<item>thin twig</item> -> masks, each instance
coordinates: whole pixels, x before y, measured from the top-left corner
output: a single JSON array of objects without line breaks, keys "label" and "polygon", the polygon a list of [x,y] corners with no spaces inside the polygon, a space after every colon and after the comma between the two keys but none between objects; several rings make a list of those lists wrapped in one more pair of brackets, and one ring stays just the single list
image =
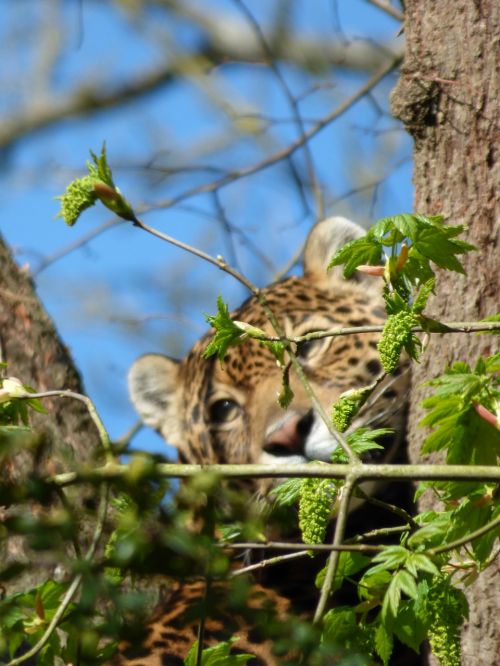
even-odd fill
[{"label": "thin twig", "polygon": [[[379,332],[383,331],[385,325],[370,325],[354,327],[343,327],[314,331],[308,333],[300,336],[286,336],[285,338],[264,334],[260,336],[253,332],[251,336],[258,340],[276,342],[285,340],[292,343],[297,343],[312,340],[356,334],[363,334]],[[411,328],[411,332],[439,333],[462,333],[489,332],[500,331],[500,322],[439,322],[447,330],[429,331],[420,326],[415,326]]]},{"label": "thin twig", "polygon": [[499,526],[500,526],[500,516],[480,528],[457,540],[445,544],[441,546],[430,549],[427,553],[430,556],[432,556],[458,548],[461,546],[473,541]]},{"label": "thin twig", "polygon": [[395,8],[391,5],[385,0],[366,0],[366,1],[382,10],[392,17],[399,21],[404,22],[404,13]]},{"label": "thin twig", "polygon": [[347,456],[350,462],[361,464],[359,457],[354,453],[344,437],[333,426],[324,409],[311,386],[295,354],[286,338],[284,330],[268,304],[260,289],[241,273],[228,264],[223,257],[214,257],[197,248],[172,237],[148,225],[136,217],[133,225],[151,234],[204,260],[230,275],[246,287],[255,297],[263,309],[270,323],[277,334],[277,340],[283,342],[295,372],[316,411],[324,423],[331,435]]},{"label": "thin twig", "polygon": [[188,189],[176,196],[156,203],[150,209],[171,208],[187,198],[214,191],[235,181],[263,170],[279,162],[292,155],[300,148],[323,129],[345,113],[391,72],[400,65],[403,59],[403,55],[398,55],[378,70],[352,95],[346,99],[337,107],[304,133],[304,135],[284,148],[277,151],[256,164],[233,171],[229,174],[215,181]]},{"label": "thin twig", "polygon": [[[292,93],[277,63],[275,55],[272,51],[268,43],[260,25],[251,12],[242,0],[232,0],[240,9],[247,19],[259,41],[267,59],[267,63],[273,72],[281,87],[289,103],[296,126],[301,140],[303,140],[305,135],[305,126],[300,111],[298,101]],[[316,174],[309,142],[305,140],[304,145],[304,155],[309,179],[309,183],[316,201],[316,215],[317,219],[322,219],[324,215],[324,206],[323,199]]]},{"label": "thin twig", "polygon": [[95,238],[110,229],[115,227],[120,224],[124,224],[124,221],[120,218],[116,218],[107,221],[95,229],[84,235],[76,241],[55,252],[51,255],[43,258],[37,268],[31,271],[33,278],[37,276],[48,267],[72,252],[83,247]]},{"label": "thin twig", "polygon": [[72,398],[84,403],[97,429],[105,455],[108,464],[112,464],[116,461],[112,450],[110,437],[91,399],[87,396],[75,392],[68,389],[62,390],[53,390],[37,393],[27,392],[22,395],[16,395],[15,397],[21,399],[27,399],[53,397]]},{"label": "thin twig", "polygon": [[301,558],[309,555],[309,551],[305,550],[300,550],[302,551],[289,553],[262,560],[259,562],[231,572],[231,577],[236,577],[250,572],[256,570],[268,567],[289,560]]},{"label": "thin twig", "polygon": [[345,540],[345,544],[357,543],[362,542],[368,539],[377,538],[381,536],[389,536],[393,534],[399,534],[410,531],[410,525],[404,525],[392,527],[380,528],[369,531],[359,535],[356,535],[350,538]]},{"label": "thin twig", "polygon": [[385,502],[375,497],[371,497],[364,492],[360,487],[357,491],[365,501],[372,505],[386,510],[394,514],[407,521],[408,524],[411,529],[416,530],[420,527],[409,513],[396,505]]},{"label": "thin twig", "polygon": [[300,551],[307,549],[306,551],[330,552],[335,551],[344,552],[342,551],[365,552],[378,552],[389,546],[379,545],[357,544],[346,545],[297,543],[281,542],[242,542],[226,543],[222,542],[215,545],[221,548],[243,549],[264,550],[283,550]]}]

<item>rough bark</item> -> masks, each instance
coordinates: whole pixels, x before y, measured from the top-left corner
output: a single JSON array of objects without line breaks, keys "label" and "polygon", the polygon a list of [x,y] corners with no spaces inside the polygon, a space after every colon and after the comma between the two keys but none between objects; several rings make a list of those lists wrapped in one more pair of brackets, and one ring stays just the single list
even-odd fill
[{"label": "rough bark", "polygon": [[[414,139],[414,156],[415,210],[425,214],[442,214],[450,224],[464,224],[469,226],[466,239],[480,249],[465,259],[467,277],[449,273],[440,275],[437,294],[428,308],[432,315],[441,320],[478,320],[498,311],[500,280],[498,217],[499,208],[498,107],[500,80],[498,59],[500,4],[495,0],[408,0],[406,4],[405,32],[407,43],[405,59],[399,82],[392,96],[393,113],[402,120]],[[470,605],[470,618],[463,635],[464,664],[468,666],[498,663],[500,652],[500,596],[498,592],[498,563],[482,574],[467,593]],[[415,462],[420,460],[419,452],[424,432],[417,426],[423,414],[419,405],[425,395],[424,380],[441,373],[446,364],[458,359],[474,361],[480,355],[488,355],[498,349],[498,337],[464,335],[460,336],[433,336],[428,351],[414,373],[409,429],[410,457]]]},{"label": "rough bark", "polygon": [[[83,387],[68,350],[59,337],[50,318],[39,301],[30,278],[13,260],[8,249],[0,236],[0,341],[1,361],[8,363],[7,374],[18,378],[24,383],[40,391],[52,389],[69,389],[82,393]],[[45,399],[44,406],[50,411],[46,416],[31,412],[30,423],[39,435],[43,445],[40,457],[34,461],[33,456],[26,454],[17,455],[0,469],[0,480],[4,482],[18,482],[33,472],[34,463],[53,473],[75,462],[80,463],[90,459],[98,450],[98,438],[96,429],[84,405],[77,401],[65,399]],[[40,567],[40,555],[36,555],[37,567],[7,585],[7,593],[24,588],[47,577],[48,569],[56,563],[46,563],[47,567]],[[22,539],[12,537],[3,555],[10,559],[32,560],[34,556],[26,549]]]}]

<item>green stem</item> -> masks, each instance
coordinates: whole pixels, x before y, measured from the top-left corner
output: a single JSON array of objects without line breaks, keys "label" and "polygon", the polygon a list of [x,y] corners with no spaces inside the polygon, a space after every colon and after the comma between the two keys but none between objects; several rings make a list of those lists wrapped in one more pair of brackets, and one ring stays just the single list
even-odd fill
[{"label": "green stem", "polygon": [[[338,464],[316,464],[312,463],[275,465],[255,464],[226,464],[202,465],[167,463],[152,464],[151,478],[188,478],[208,470],[224,478],[323,478],[344,479],[354,473],[359,480],[395,480],[399,481],[412,480],[441,481],[459,480],[500,482],[500,468],[496,466],[470,465],[394,464],[366,464],[362,465]],[[127,475],[129,468],[126,464],[108,463],[101,467],[47,476],[44,481],[63,487],[82,482],[101,482],[106,480],[121,479]]]},{"label": "green stem", "polygon": [[497,518],[465,536],[461,538],[438,547],[430,549],[427,554],[432,557],[432,556],[458,548],[461,546],[473,541],[499,526],[500,526],[500,515]]}]

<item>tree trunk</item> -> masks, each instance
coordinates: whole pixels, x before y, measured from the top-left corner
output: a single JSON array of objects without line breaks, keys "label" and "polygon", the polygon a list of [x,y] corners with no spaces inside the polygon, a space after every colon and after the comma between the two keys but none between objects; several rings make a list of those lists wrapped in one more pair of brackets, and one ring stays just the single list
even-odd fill
[{"label": "tree trunk", "polygon": [[[402,120],[414,139],[414,155],[415,211],[425,214],[442,214],[450,224],[463,224],[469,227],[466,239],[479,249],[465,258],[467,277],[449,273],[440,274],[436,296],[429,305],[428,312],[438,320],[475,321],[498,311],[500,276],[497,193],[499,181],[498,142],[498,106],[500,81],[498,61],[500,5],[497,0],[407,0],[405,25],[406,53],[400,79],[392,97],[393,114]],[[413,463],[420,460],[420,447],[425,433],[417,426],[423,415],[419,406],[426,393],[423,382],[441,373],[447,364],[459,359],[473,363],[478,356],[491,354],[498,349],[498,337],[482,335],[433,335],[426,353],[414,372],[409,425],[410,457]],[[500,596],[498,592],[499,562],[483,573],[467,593],[470,606],[470,618],[463,635],[463,663],[468,666],[498,663],[500,652]]]},{"label": "tree trunk", "polygon": [[[38,391],[53,389],[69,389],[83,393],[82,383],[69,353],[59,337],[51,320],[41,305],[30,279],[14,262],[6,246],[0,236],[0,360],[7,363],[7,375],[16,377]],[[0,472],[0,481],[4,483],[13,482],[18,483],[32,473],[34,464],[51,473],[62,470],[72,464],[81,463],[92,458],[98,450],[99,441],[96,429],[84,405],[79,401],[57,398],[44,400],[43,404],[50,411],[46,416],[31,412],[30,423],[40,436],[43,446],[42,457],[35,462],[32,455],[20,454],[4,463]],[[55,563],[46,562],[46,567],[40,566],[40,555],[36,554],[36,566],[6,586],[8,594],[28,587],[46,578]],[[9,538],[6,552],[1,554],[9,560],[35,561],[32,554],[26,549],[22,538]]]}]

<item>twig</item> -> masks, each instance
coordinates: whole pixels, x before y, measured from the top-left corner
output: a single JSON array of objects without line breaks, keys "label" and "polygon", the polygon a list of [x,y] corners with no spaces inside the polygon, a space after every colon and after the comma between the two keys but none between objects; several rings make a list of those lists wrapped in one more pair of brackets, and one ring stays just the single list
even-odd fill
[{"label": "twig", "polygon": [[411,529],[416,530],[420,527],[409,513],[396,505],[385,502],[374,497],[369,496],[359,487],[357,491],[365,501],[372,505],[386,510],[394,514],[407,521],[408,525]]},{"label": "twig", "polygon": [[400,534],[404,532],[408,532],[410,529],[410,525],[406,524],[407,525],[396,526],[394,527],[380,528],[358,535],[345,540],[345,544],[357,543],[361,541],[365,541],[367,539],[377,538],[381,536],[388,536],[392,534]]},{"label": "twig", "polygon": [[[383,331],[384,325],[365,325],[367,326],[333,328],[324,330],[313,331],[300,336],[287,336],[283,338],[265,334],[261,336],[253,335],[255,339],[272,342],[285,341],[296,343],[312,340],[330,337],[338,337],[346,335],[371,333]],[[489,332],[500,331],[500,322],[442,322],[441,326],[446,327],[446,331],[428,331],[420,326],[415,326],[411,328],[411,332],[440,333],[462,333]]]},{"label": "twig", "polygon": [[359,457],[354,453],[343,436],[333,426],[310,384],[295,354],[286,338],[284,330],[268,304],[260,289],[241,273],[228,264],[222,257],[214,257],[199,249],[176,239],[148,225],[136,217],[133,225],[151,234],[204,260],[230,275],[246,287],[255,297],[262,307],[268,319],[278,336],[276,340],[283,342],[295,372],[316,411],[327,427],[328,431],[347,456],[350,462],[361,464]]},{"label": "twig", "polygon": [[427,553],[430,556],[432,556],[455,549],[461,546],[473,541],[499,526],[500,526],[500,516],[480,528],[459,539],[445,544],[441,546],[430,549]]},{"label": "twig", "polygon": [[385,0],[364,0],[366,1],[382,10],[397,20],[403,22],[404,20],[404,13],[393,7]]},{"label": "twig", "polygon": [[142,421],[138,420],[132,427],[119,438],[114,440],[112,444],[115,449],[121,450],[125,448],[135,436],[144,426]]},{"label": "twig", "polygon": [[[479,465],[389,464],[324,464],[305,463],[299,464],[269,465],[265,464],[216,464],[208,466],[211,472],[223,478],[322,478],[343,479],[355,474],[358,480],[386,480],[402,481],[413,480],[442,481],[459,480],[500,482],[500,467]],[[108,463],[101,467],[61,473],[45,477],[45,481],[63,487],[82,482],[102,482],[107,480],[124,478],[128,473],[129,465],[117,463]],[[150,472],[151,478],[190,478],[207,470],[207,465],[167,463],[152,464]],[[33,394],[33,397],[45,397],[44,394]]]},{"label": "twig", "polygon": [[[258,22],[242,0],[232,0],[238,6],[249,22],[268,60],[268,64],[275,75],[289,103],[296,126],[301,140],[303,140],[305,135],[305,129],[303,120],[300,111],[298,101],[292,93],[277,63],[275,55],[272,51]],[[316,201],[316,215],[317,219],[322,219],[324,215],[324,206],[323,199],[315,171],[312,155],[308,141],[304,141],[304,153],[309,180],[309,183]]]},{"label": "twig", "polygon": [[155,203],[154,209],[171,208],[186,199],[201,194],[211,192],[241,178],[263,170],[292,155],[300,148],[323,129],[345,113],[393,70],[401,64],[404,55],[397,55],[391,61],[380,68],[355,93],[346,99],[331,112],[304,133],[304,135],[284,148],[275,152],[268,157],[256,164],[236,170],[218,180],[186,190],[178,195],[169,199]]},{"label": "twig", "polygon": [[300,551],[307,549],[306,551],[330,552],[333,551],[378,552],[388,547],[381,545],[356,544],[346,545],[296,543],[280,542],[233,542],[226,543],[222,542],[215,545],[221,548],[243,549],[264,550],[268,549],[273,550],[283,550]]},{"label": "twig", "polygon": [[104,425],[96,409],[94,404],[89,397],[75,392],[68,389],[62,390],[53,390],[37,393],[27,392],[22,395],[16,395],[15,397],[21,399],[27,399],[53,397],[72,398],[84,403],[97,429],[103,449],[105,453],[106,460],[108,464],[112,464],[116,461],[112,450],[110,438]]},{"label": "twig", "polygon": [[302,551],[289,553],[262,560],[259,562],[231,572],[231,577],[236,577],[250,572],[255,570],[260,569],[289,560],[301,558],[309,555],[309,551],[301,550]]},{"label": "twig", "polygon": [[43,259],[35,270],[31,271],[33,277],[37,276],[48,267],[71,252],[84,246],[92,240],[106,231],[120,224],[124,224],[124,220],[115,218],[104,223],[97,228],[82,237],[73,243],[69,244],[65,247],[55,252],[51,255]]}]

